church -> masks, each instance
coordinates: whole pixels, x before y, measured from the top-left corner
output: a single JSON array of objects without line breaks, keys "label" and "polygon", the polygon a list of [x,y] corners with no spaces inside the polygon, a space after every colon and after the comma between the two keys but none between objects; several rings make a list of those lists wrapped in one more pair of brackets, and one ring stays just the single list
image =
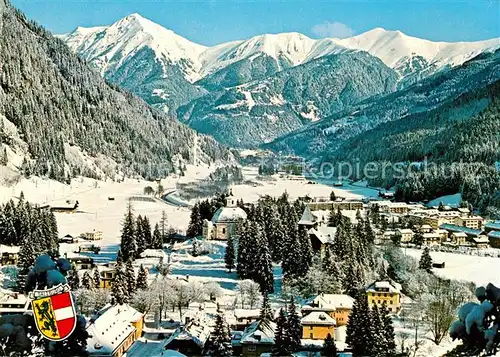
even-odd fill
[{"label": "church", "polygon": [[203,223],[203,238],[209,240],[226,240],[236,232],[237,223],[241,220],[246,220],[247,216],[246,212],[242,208],[238,207],[236,197],[231,193],[226,199],[226,207],[220,207],[215,213],[210,221],[205,219]]}]

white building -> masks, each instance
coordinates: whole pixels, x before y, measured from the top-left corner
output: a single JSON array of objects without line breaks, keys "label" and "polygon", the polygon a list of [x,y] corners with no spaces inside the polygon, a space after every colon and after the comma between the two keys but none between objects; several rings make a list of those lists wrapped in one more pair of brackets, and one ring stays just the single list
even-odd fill
[{"label": "white building", "polygon": [[246,220],[247,216],[245,211],[237,205],[237,199],[231,194],[227,199],[227,203],[225,207],[222,207],[217,210],[211,220],[212,221],[205,220],[203,224],[203,238],[210,240],[226,240],[231,236],[235,234],[237,225],[240,220]]}]

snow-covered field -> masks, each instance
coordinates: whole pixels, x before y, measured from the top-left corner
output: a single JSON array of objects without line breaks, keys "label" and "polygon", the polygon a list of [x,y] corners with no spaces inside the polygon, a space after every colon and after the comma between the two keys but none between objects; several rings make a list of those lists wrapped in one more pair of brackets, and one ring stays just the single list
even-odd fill
[{"label": "snow-covered field", "polygon": [[[460,280],[464,280],[474,282],[478,286],[487,284],[490,282],[500,287],[500,276],[499,272],[500,264],[500,258],[476,256],[475,255],[457,254],[452,253],[431,251],[430,253],[434,262],[445,262],[445,268],[440,269],[434,268],[434,273],[446,278]],[[405,249],[406,255],[419,259],[423,250],[411,249]]]}]

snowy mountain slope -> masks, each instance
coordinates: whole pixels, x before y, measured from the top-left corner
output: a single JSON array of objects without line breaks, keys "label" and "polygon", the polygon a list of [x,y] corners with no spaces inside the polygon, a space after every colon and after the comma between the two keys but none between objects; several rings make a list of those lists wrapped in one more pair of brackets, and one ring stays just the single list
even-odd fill
[{"label": "snowy mountain slope", "polygon": [[[377,95],[392,91],[404,89],[440,71],[447,71],[484,52],[490,52],[500,47],[500,39],[467,43],[454,43],[434,42],[408,36],[398,31],[389,31],[379,28],[347,39],[312,39],[299,33],[266,34],[209,47],[196,44],[134,13],[107,27],[79,28],[70,34],[61,36],[71,49],[99,70],[107,80],[135,93],[151,104],[175,117],[179,115],[189,124],[201,131],[218,137],[222,135],[213,131],[232,124],[241,125],[240,133],[223,141],[227,143],[242,143],[239,138],[255,143],[266,142],[310,122],[319,120],[372,95]],[[276,90],[269,90],[268,82],[278,79],[283,83],[294,83],[293,78],[285,78],[295,74],[291,69],[303,66],[298,72],[302,73],[304,68],[322,73],[330,71],[330,60],[318,62],[311,66],[307,65],[320,59],[354,52],[366,53],[379,61],[374,67],[377,71],[382,63],[396,75],[395,86],[382,86],[377,90],[371,87],[372,81],[366,81],[365,71],[369,71],[369,66],[361,68],[358,63],[343,63],[347,67],[360,69],[360,73],[350,76],[343,93],[333,86],[324,86],[313,80]],[[252,129],[252,120],[262,121],[267,115],[272,126]],[[280,107],[279,111],[261,111],[261,106],[266,100],[270,101],[265,107]],[[249,96],[257,105],[241,105]],[[283,94],[296,92],[298,87],[302,92],[301,96]],[[339,93],[350,100],[336,100]],[[238,121],[234,118],[245,118],[248,122]],[[357,56],[347,56],[354,61],[358,60]],[[228,132],[232,133],[238,128],[229,128]],[[323,102],[329,98],[333,98],[329,104]],[[306,78],[313,77],[315,73],[309,73]]]}]

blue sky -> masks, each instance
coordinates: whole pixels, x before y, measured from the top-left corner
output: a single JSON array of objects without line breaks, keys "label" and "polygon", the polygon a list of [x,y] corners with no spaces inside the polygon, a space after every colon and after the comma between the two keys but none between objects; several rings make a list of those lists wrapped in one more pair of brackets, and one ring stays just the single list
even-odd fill
[{"label": "blue sky", "polygon": [[364,32],[376,27],[381,27],[391,30],[399,30],[409,35],[437,41],[473,41],[500,37],[500,0],[477,0],[471,1],[449,0],[313,0],[305,1],[283,0],[254,0],[250,1],[224,0],[153,0],[10,0],[14,5],[24,11],[28,17],[37,21],[55,33],[63,33],[71,31],[78,26],[86,27],[110,24],[129,14],[136,12],[160,24],[193,41],[206,45],[211,45],[227,41],[248,38],[257,34],[297,31],[314,38],[327,37],[343,37]]}]

